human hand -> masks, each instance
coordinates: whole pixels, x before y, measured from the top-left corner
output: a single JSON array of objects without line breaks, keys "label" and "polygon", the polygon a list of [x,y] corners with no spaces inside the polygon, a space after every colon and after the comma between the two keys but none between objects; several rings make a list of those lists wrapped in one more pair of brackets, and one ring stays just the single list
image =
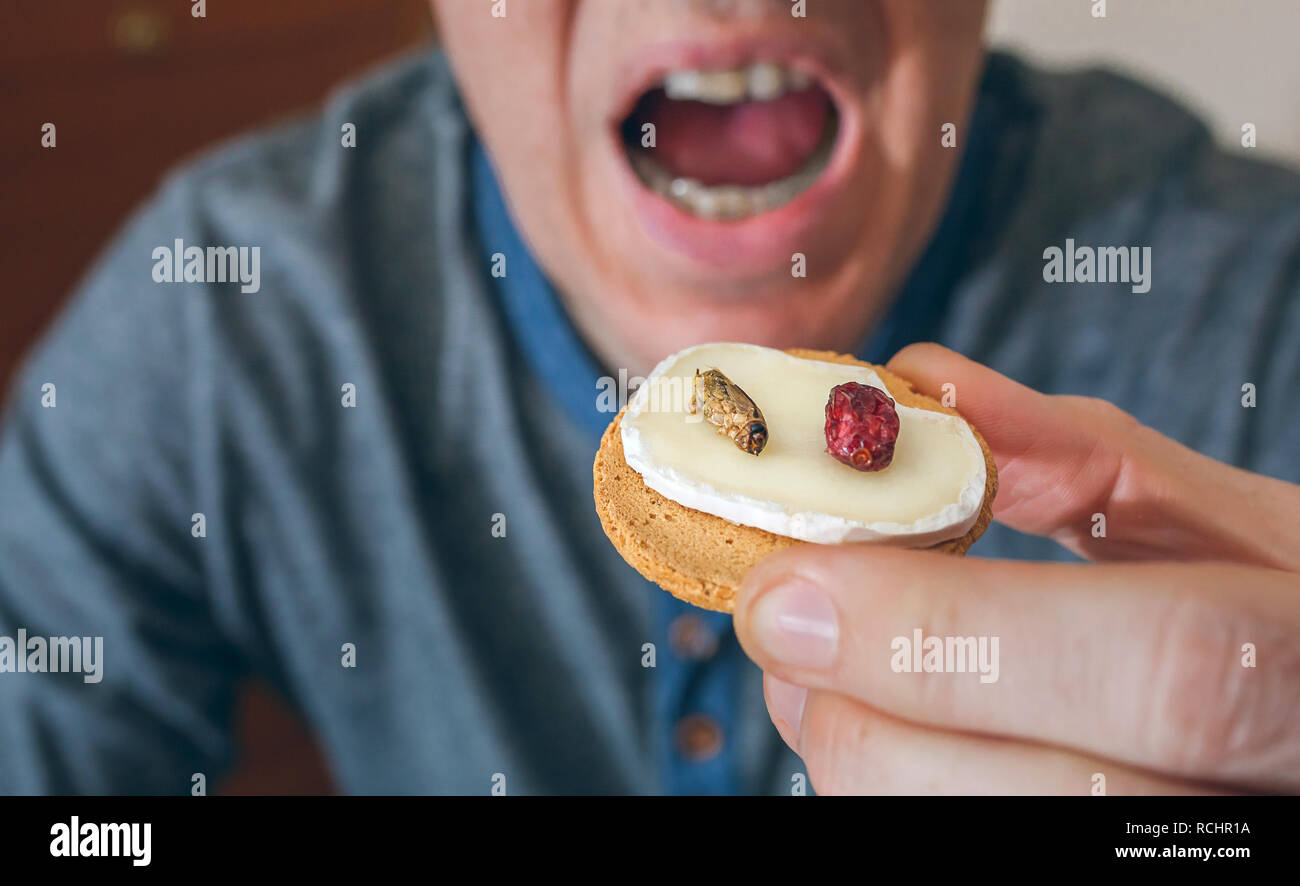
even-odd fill
[{"label": "human hand", "polygon": [[[888,366],[936,399],[944,382],[955,384],[961,411],[987,440],[998,465],[1000,485],[994,518],[1020,531],[1053,538],[1093,564],[996,561],[866,545],[798,545],[776,553],[750,572],[737,602],[734,625],[743,648],[764,671],[768,711],[784,739],[803,759],[818,793],[994,794],[1092,793],[1101,773],[1106,794],[1300,791],[1300,487],[1218,463],[1165,438],[1103,400],[1040,394],[937,345],[915,345],[900,352]],[[997,669],[985,673],[895,672],[900,638],[913,639],[918,628],[923,638],[983,638]],[[1094,537],[1095,514],[1105,515],[1106,536]]]}]

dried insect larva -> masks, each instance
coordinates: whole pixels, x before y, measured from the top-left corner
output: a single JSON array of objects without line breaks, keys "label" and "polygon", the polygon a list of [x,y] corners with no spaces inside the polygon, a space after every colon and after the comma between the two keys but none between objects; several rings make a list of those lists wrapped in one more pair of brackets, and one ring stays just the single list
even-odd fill
[{"label": "dried insect larva", "polygon": [[700,413],[705,420],[717,428],[718,433],[731,439],[741,451],[754,455],[761,453],[768,440],[767,426],[761,410],[745,392],[716,368],[701,373],[697,367],[688,412],[692,414]]}]

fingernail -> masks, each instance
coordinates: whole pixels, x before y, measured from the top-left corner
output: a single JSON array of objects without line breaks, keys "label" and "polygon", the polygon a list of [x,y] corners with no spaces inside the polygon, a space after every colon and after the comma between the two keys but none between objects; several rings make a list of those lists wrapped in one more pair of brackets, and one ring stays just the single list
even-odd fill
[{"label": "fingernail", "polygon": [[755,603],[752,615],[755,637],[763,652],[774,659],[791,667],[815,669],[828,668],[834,661],[838,636],[836,611],[829,598],[818,588],[802,579],[794,579],[761,594]]},{"label": "fingernail", "polygon": [[770,715],[783,737],[794,751],[798,749],[802,717],[808,693],[807,689],[786,682],[769,674],[766,678],[767,684],[767,699]]}]

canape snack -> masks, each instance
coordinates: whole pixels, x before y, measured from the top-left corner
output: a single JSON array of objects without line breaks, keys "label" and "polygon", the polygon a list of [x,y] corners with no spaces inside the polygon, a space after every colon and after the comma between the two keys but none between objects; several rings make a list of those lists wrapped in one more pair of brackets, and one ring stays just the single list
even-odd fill
[{"label": "canape snack", "polygon": [[[997,483],[996,467],[984,439],[955,410],[913,390],[909,382],[880,367],[832,352],[800,350],[781,352],[750,345],[719,343],[690,348],[663,360],[605,431],[593,467],[595,505],[605,531],[623,558],[643,575],[681,599],[711,610],[732,611],[738,587],[749,569],[769,553],[792,544],[862,542],[931,549],[962,555],[989,525]],[[860,455],[856,468],[845,455],[828,453],[827,440],[843,445],[844,414],[836,414],[831,392],[863,388],[882,389],[889,397],[874,397],[869,407],[896,406],[897,453],[888,439],[886,467],[871,471],[869,455]],[[738,443],[728,429],[741,423],[707,422],[692,404],[699,379],[712,369],[743,390],[746,403],[761,411],[767,444],[756,454]]]}]

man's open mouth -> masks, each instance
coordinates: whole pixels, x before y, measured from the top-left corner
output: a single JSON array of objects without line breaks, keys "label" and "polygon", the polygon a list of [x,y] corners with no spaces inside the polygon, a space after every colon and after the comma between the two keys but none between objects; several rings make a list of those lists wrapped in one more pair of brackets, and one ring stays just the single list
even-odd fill
[{"label": "man's open mouth", "polygon": [[839,116],[831,96],[812,74],[774,62],[759,62],[735,69],[679,70],[667,74],[659,84],[642,95],[622,124],[623,141],[633,170],[644,185],[691,215],[708,220],[737,221],[779,208],[795,199],[816,181],[829,164],[839,130]]}]

